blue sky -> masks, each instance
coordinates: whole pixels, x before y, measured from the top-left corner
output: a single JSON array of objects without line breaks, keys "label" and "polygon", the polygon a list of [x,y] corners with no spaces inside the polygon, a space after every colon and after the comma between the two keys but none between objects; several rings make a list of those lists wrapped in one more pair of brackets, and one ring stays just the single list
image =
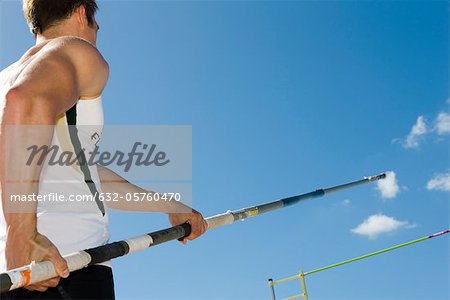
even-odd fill
[{"label": "blue sky", "polygon": [[[205,216],[285,197],[387,171],[395,172],[395,179],[383,188],[384,197],[375,184],[360,187],[209,232],[202,238],[185,246],[170,243],[116,260],[114,264],[117,299],[269,299],[267,278],[279,279],[293,275],[301,268],[306,271],[427,235],[449,227],[449,147],[448,42],[448,1],[101,1],[98,19],[101,27],[98,46],[111,66],[111,77],[103,96],[106,124],[193,125],[193,203]],[[449,238],[442,237],[308,277],[307,288],[311,299],[449,299]],[[19,58],[34,42],[23,19],[19,1],[1,1],[0,68],[5,67]],[[112,241],[167,227],[168,223],[162,214],[115,213],[111,215]],[[299,292],[299,285],[293,282],[277,286],[278,296],[285,297]]]}]

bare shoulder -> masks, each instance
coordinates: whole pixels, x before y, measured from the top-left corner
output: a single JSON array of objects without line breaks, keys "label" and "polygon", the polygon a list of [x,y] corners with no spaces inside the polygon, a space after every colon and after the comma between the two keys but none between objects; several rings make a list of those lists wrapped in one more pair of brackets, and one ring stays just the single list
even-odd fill
[{"label": "bare shoulder", "polygon": [[109,76],[109,65],[95,46],[83,39],[76,37],[71,37],[67,36],[54,39],[47,44],[45,51],[54,56],[61,56],[73,65],[77,77],[80,90],[80,97],[95,97],[100,95],[105,86]]},{"label": "bare shoulder", "polygon": [[49,48],[57,50],[64,51],[73,55],[76,55],[78,51],[80,54],[87,55],[91,56],[96,59],[106,62],[97,48],[86,40],[78,37],[72,36],[64,36],[62,37],[54,38],[48,42],[46,46]]},{"label": "bare shoulder", "polygon": [[[98,49],[93,45],[87,41],[83,39],[76,37],[68,36],[52,39],[45,47],[51,52],[55,51],[68,56],[68,58],[72,60],[77,64],[79,63],[85,67],[89,68],[89,67],[97,69],[99,67],[103,67],[104,69],[108,69],[108,65],[106,61],[103,57]],[[88,65],[88,63],[92,64],[94,65]]]}]

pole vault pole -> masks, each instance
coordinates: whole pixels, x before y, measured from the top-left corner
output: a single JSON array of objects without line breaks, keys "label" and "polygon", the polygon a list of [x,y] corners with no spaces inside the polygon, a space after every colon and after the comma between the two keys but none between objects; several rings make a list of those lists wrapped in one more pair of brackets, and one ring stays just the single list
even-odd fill
[{"label": "pole vault pole", "polygon": [[[133,238],[77,252],[64,256],[69,268],[70,272],[74,271],[99,263],[164,243],[172,240],[179,239],[189,236],[191,231],[190,224],[186,223]],[[229,224],[288,206],[292,205],[304,200],[320,197],[333,192],[351,188],[363,184],[379,180],[386,177],[385,173],[375,176],[366,177],[360,180],[295,196],[281,199],[276,201],[232,211],[228,211],[224,213],[209,217],[205,219],[208,225],[208,230],[221,226]],[[49,279],[58,276],[51,261],[44,261],[35,263],[12,270],[0,274],[0,293],[9,291],[35,283]]]}]

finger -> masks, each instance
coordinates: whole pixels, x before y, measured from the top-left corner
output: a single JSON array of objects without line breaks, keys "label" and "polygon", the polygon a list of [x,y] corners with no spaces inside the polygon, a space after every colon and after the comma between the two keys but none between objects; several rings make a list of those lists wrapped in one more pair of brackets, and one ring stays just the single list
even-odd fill
[{"label": "finger", "polygon": [[42,282],[39,284],[47,287],[55,287],[59,284],[60,278],[61,277],[56,277],[54,278],[53,278],[49,280]]},{"label": "finger", "polygon": [[198,237],[201,233],[201,225],[200,221],[201,215],[197,214],[196,214],[191,223],[192,224],[191,233],[191,237]]},{"label": "finger", "polygon": [[191,223],[191,231],[189,235],[184,239],[188,240],[192,240],[196,238],[197,236],[197,229],[195,224],[193,223]]},{"label": "finger", "polygon": [[56,247],[52,247],[49,252],[48,254],[48,258],[53,264],[58,275],[66,279],[69,275],[69,271],[68,266],[66,261],[60,254]]},{"label": "finger", "polygon": [[202,215],[202,214],[199,213],[198,218],[198,219],[200,226],[200,235],[204,234],[207,228],[207,225],[205,220]]},{"label": "finger", "polygon": [[203,230],[202,234],[203,234],[207,231],[208,227],[208,226],[205,220],[203,218],[202,223]]},{"label": "finger", "polygon": [[194,224],[196,225],[190,225],[192,226],[192,230],[190,235],[186,238],[189,240],[193,240],[199,237],[202,233],[201,224],[199,223]]},{"label": "finger", "polygon": [[206,232],[207,228],[207,224],[205,220],[201,214],[200,215],[200,221],[201,227],[202,231],[201,229],[201,234],[204,234]]},{"label": "finger", "polygon": [[45,289],[44,292],[47,288],[59,286],[58,285],[60,280],[60,277],[56,277],[42,282],[40,282],[37,284],[29,285],[29,290],[37,290],[42,291],[42,289]]},{"label": "finger", "polygon": [[43,292],[47,291],[48,287],[42,286],[43,285],[33,284],[35,285],[30,285],[25,287],[25,289],[26,289],[30,291],[36,291]]},{"label": "finger", "polygon": [[198,234],[199,236],[204,234],[206,232],[207,228],[207,224],[206,222],[200,214],[199,223],[199,230]]}]

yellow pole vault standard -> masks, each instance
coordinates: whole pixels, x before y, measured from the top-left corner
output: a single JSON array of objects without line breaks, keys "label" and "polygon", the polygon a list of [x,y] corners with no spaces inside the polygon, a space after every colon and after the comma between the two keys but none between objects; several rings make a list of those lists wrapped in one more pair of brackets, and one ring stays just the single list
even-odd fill
[{"label": "yellow pole vault standard", "polygon": [[308,300],[308,296],[304,277],[319,272],[337,267],[360,260],[373,256],[380,254],[417,243],[436,237],[444,235],[450,232],[450,229],[448,229],[443,231],[411,241],[381,250],[364,255],[320,268],[307,272],[303,273],[303,270],[297,275],[274,281],[271,279],[269,279],[269,285],[271,289],[272,300],[276,300],[274,285],[297,279],[300,279],[302,288],[302,294],[297,295],[283,299],[286,300],[303,298],[306,300]]},{"label": "yellow pole vault standard", "polygon": [[305,280],[305,276],[307,276],[302,272],[304,271],[300,270],[300,274],[299,274],[301,282],[302,290],[303,293],[302,294],[305,300],[308,300],[308,296],[306,288]]}]

